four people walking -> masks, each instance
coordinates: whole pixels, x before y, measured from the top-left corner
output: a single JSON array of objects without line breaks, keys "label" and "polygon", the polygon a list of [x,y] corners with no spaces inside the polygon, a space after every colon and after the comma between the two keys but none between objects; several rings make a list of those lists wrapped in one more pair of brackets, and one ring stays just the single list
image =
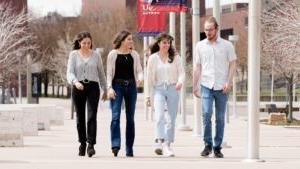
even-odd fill
[{"label": "four people walking", "polygon": [[[73,51],[70,52],[67,70],[67,76],[68,82],[73,86],[73,91],[72,98],[75,103],[77,122],[78,139],[80,143],[79,150],[79,156],[84,156],[87,151],[89,158],[95,154],[94,144],[96,144],[97,120],[97,111],[100,94],[99,83],[104,92],[102,100],[109,98],[112,115],[110,128],[111,138],[111,147],[113,155],[117,156],[121,146],[120,118],[122,102],[124,101],[125,105],[126,121],[126,157],[134,157],[133,147],[135,136],[135,123],[134,119],[137,96],[137,84],[141,83],[143,79],[143,73],[139,54],[133,48],[133,43],[132,34],[127,31],[121,31],[116,36],[113,42],[114,49],[109,52],[107,59],[107,78],[106,80],[100,55],[92,50],[92,36],[87,32],[83,32],[78,34],[73,44]],[[193,92],[195,96],[202,98],[203,139],[205,146],[204,150],[201,152],[201,156],[208,157],[213,151],[216,158],[224,158],[221,151],[224,132],[224,121],[228,95],[231,85],[236,65],[236,57],[233,46],[230,42],[223,39],[218,36],[218,24],[213,16],[206,20],[204,25],[207,38],[197,43],[195,50],[195,59],[196,65],[193,71]],[[147,87],[145,91],[146,101],[147,106],[154,105],[155,119],[155,148],[154,152],[158,155],[175,156],[171,146],[175,137],[175,125],[179,99],[179,92],[185,79],[183,67],[181,61],[172,44],[173,37],[165,33],[161,33],[156,37],[155,41],[150,47],[151,54],[147,64],[147,76],[146,83]],[[215,106],[216,132],[214,139],[212,139],[212,131],[211,120],[213,109],[213,101]],[[85,121],[85,110],[86,102],[88,107],[87,128]],[[200,85],[198,83],[201,78]]]}]

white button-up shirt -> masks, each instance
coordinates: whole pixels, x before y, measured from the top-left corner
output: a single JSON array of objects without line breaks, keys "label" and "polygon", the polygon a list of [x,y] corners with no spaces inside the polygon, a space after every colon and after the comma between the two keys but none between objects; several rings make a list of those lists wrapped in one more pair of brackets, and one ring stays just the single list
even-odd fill
[{"label": "white button-up shirt", "polygon": [[212,43],[205,39],[201,41],[196,44],[195,53],[195,63],[201,65],[201,69],[200,71],[201,75],[201,79],[200,83],[204,86],[211,89],[217,90],[221,90],[224,86],[228,79],[229,67],[229,63],[232,61],[236,60],[236,55],[232,43],[219,37],[218,37],[216,41]]}]

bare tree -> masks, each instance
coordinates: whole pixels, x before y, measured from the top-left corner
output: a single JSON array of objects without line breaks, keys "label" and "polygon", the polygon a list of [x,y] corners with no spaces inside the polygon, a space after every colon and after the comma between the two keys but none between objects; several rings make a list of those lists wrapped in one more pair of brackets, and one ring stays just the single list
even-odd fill
[{"label": "bare tree", "polygon": [[[43,72],[51,72],[51,76],[54,77],[57,85],[67,85],[65,75],[68,57],[71,50],[72,42],[73,38],[81,31],[87,31],[91,32],[93,39],[93,48],[103,48],[102,58],[104,67],[105,66],[107,54],[112,48],[112,42],[115,34],[121,30],[126,29],[134,33],[135,27],[135,13],[127,10],[118,10],[98,9],[98,11],[77,17],[67,18],[68,17],[63,17],[56,13],[52,13],[43,18],[37,19],[30,26],[33,32],[37,35],[37,39],[36,43],[39,47],[39,51],[35,57],[35,62],[40,62],[43,67]],[[137,39],[137,43],[135,43],[135,47],[139,52],[142,48],[141,39]],[[48,82],[48,76],[43,80]]]},{"label": "bare tree", "polygon": [[272,0],[269,8],[265,9],[262,14],[262,22],[263,30],[262,47],[263,57],[262,64],[265,69],[270,69],[273,60],[274,62],[274,70],[280,74],[286,79],[287,83],[287,89],[289,104],[289,109],[288,120],[291,121],[293,120],[292,108],[293,106],[293,94],[292,92],[293,88],[293,84],[298,81],[298,75],[300,67],[300,26],[300,10],[296,3],[297,0]]},{"label": "bare tree", "polygon": [[[0,3],[0,70],[0,76],[4,79],[9,79],[14,72],[15,74],[17,70],[22,68],[15,69],[20,61],[20,57],[25,56],[25,54],[36,49],[36,46],[31,41],[35,38],[28,29],[27,25],[31,20],[26,13],[25,8],[20,12],[15,12],[13,8],[10,4]],[[4,93],[4,88],[11,82],[7,80],[3,80],[2,89],[2,96]]]}]

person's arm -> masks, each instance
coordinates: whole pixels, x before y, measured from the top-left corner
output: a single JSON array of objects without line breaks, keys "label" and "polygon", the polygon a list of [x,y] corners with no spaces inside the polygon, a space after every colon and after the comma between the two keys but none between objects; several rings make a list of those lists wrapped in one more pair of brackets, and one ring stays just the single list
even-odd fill
[{"label": "person's arm", "polygon": [[185,79],[185,70],[182,64],[181,60],[179,56],[176,56],[176,61],[177,65],[176,63],[177,70],[178,80],[176,86],[176,90],[178,91],[180,90]]},{"label": "person's arm", "polygon": [[151,93],[153,86],[153,75],[154,77],[153,72],[154,74],[155,70],[153,70],[153,62],[154,58],[153,57],[155,56],[150,55],[148,60],[147,67],[146,85],[145,95],[146,97],[146,102],[147,106],[151,107]]},{"label": "person's arm", "polygon": [[106,77],[104,71],[102,60],[101,56],[99,53],[98,60],[99,58],[97,66],[98,71],[99,81],[101,87],[104,91],[103,96],[102,94],[101,100],[105,101],[106,99],[107,101],[107,86]]},{"label": "person's arm", "polygon": [[68,60],[67,69],[67,80],[69,84],[74,85],[77,81],[78,83],[77,77],[75,75],[75,70],[76,64],[75,60],[76,58],[74,56],[74,52],[70,52]]},{"label": "person's arm", "polygon": [[193,92],[194,96],[199,97],[200,97],[199,94],[199,85],[198,87],[201,71],[201,65],[199,64],[195,64],[195,66],[193,68]]},{"label": "person's arm", "polygon": [[231,89],[233,77],[234,77],[236,69],[236,60],[234,60],[230,62],[229,65],[229,69],[228,76],[227,80],[228,79],[223,88],[223,92],[226,93]]},{"label": "person's arm", "polygon": [[114,51],[112,51],[108,54],[107,61],[107,97],[113,99],[115,99],[116,94],[112,87],[112,80],[113,76],[112,78],[113,71],[112,68],[113,70],[113,64],[116,64],[111,60],[113,59]]},{"label": "person's arm", "polygon": [[193,69],[193,92],[194,96],[199,97],[197,98],[201,97],[199,95],[199,82],[201,74],[201,58],[199,48],[200,50],[200,43],[199,41],[196,45],[194,52],[194,64],[195,62]]},{"label": "person's arm", "polygon": [[107,87],[108,89],[112,87],[112,77],[113,79],[112,74],[112,65],[113,67],[112,63],[113,65],[112,61],[113,55],[113,51],[109,52],[109,53],[107,57],[107,68],[106,66],[107,70],[107,75],[106,73],[107,79]]},{"label": "person's arm", "polygon": [[236,54],[232,43],[229,42],[228,47],[228,58],[229,62],[228,77],[226,82],[223,88],[223,93],[227,93],[231,89],[233,77],[234,77],[236,69]]},{"label": "person's arm", "polygon": [[144,77],[143,76],[143,69],[142,68],[139,54],[135,51],[137,68],[137,81],[139,86],[141,82],[142,83]]}]

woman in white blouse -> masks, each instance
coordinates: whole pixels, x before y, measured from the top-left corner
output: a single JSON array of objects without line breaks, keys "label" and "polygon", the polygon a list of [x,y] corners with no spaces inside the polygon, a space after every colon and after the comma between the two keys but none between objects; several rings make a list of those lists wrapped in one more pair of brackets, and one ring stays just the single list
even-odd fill
[{"label": "woman in white blouse", "polygon": [[[156,41],[150,46],[151,55],[149,57],[147,68],[147,83],[148,87],[146,91],[147,105],[151,107],[151,101],[150,96],[152,96],[152,91],[154,97],[153,101],[155,112],[155,153],[158,155],[164,155],[170,157],[174,156],[174,153],[170,146],[170,144],[174,142],[175,130],[175,124],[177,111],[178,107],[179,97],[179,92],[182,86],[184,78],[184,74],[182,65],[180,61],[180,57],[175,53],[175,50],[172,44],[173,38],[169,35],[165,33],[161,33],[156,37]],[[165,103],[167,106],[167,118],[165,121],[164,111],[165,113]]]}]

